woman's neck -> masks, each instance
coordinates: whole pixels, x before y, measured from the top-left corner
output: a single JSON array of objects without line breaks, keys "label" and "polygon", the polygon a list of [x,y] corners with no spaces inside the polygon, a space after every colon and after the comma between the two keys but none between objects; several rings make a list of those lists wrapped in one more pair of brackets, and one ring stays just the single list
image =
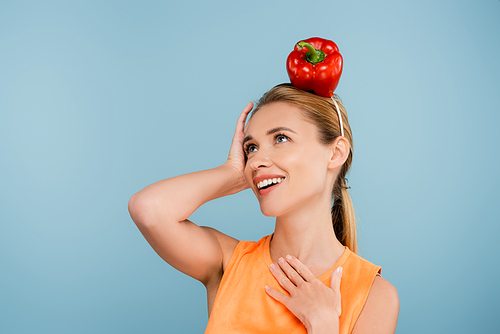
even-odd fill
[{"label": "woman's neck", "polygon": [[324,208],[313,208],[298,210],[292,213],[278,217],[276,220],[275,231],[270,246],[271,258],[275,264],[280,257],[284,257],[287,255],[292,255],[296,257],[303,263],[317,276],[322,274],[335,265],[344,252],[344,247],[337,239],[334,232],[330,214],[329,205]]}]

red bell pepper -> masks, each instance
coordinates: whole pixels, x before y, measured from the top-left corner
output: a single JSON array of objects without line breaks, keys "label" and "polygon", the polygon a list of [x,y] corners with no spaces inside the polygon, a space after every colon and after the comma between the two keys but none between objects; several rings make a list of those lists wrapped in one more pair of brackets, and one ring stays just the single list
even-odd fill
[{"label": "red bell pepper", "polygon": [[333,41],[315,37],[298,42],[295,46],[294,50],[289,55],[287,59],[287,70],[291,83],[296,87],[308,91],[313,91],[318,95],[325,97],[331,97],[339,82],[343,67],[343,60],[337,46]]}]

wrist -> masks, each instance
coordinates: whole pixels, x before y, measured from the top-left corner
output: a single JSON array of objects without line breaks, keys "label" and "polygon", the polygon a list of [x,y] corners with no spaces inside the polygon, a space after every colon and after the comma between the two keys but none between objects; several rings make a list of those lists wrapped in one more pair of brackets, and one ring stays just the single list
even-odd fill
[{"label": "wrist", "polygon": [[316,317],[307,322],[306,329],[308,334],[335,334],[339,333],[339,318],[335,316],[330,316],[328,317]]},{"label": "wrist", "polygon": [[248,188],[249,186],[242,172],[239,171],[231,165],[227,163],[225,163],[220,166],[216,168],[226,175],[227,181],[225,191],[225,195],[229,195],[237,193],[243,190]]}]

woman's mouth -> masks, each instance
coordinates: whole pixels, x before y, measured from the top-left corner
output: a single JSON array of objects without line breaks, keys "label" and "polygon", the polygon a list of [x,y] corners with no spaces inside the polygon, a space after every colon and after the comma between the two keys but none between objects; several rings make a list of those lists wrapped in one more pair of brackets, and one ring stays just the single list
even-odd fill
[{"label": "woman's mouth", "polygon": [[283,177],[279,177],[277,178],[273,178],[265,179],[257,183],[256,185],[260,195],[264,195],[271,191],[273,187],[274,187],[282,182],[285,178]]},{"label": "woman's mouth", "polygon": [[276,184],[281,183],[284,178],[271,178],[273,179],[268,179],[258,182],[257,187],[259,190],[268,188]]}]

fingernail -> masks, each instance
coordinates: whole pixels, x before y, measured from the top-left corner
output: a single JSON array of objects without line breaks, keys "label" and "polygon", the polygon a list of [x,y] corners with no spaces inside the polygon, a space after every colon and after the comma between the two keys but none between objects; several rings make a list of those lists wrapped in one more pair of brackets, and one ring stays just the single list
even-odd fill
[{"label": "fingernail", "polygon": [[340,276],[342,276],[343,272],[343,268],[342,267],[338,267],[336,270],[337,274]]},{"label": "fingernail", "polygon": [[271,270],[277,269],[276,268],[275,264],[271,264],[270,267]]},{"label": "fingernail", "polygon": [[285,264],[285,260],[281,257],[282,258],[279,258],[278,262],[283,264],[284,262]]},{"label": "fingernail", "polygon": [[291,255],[287,255],[286,258],[287,260],[291,261],[292,260],[292,256]]},{"label": "fingernail", "polygon": [[269,291],[270,289],[270,287],[266,285],[265,288],[266,291]]}]

